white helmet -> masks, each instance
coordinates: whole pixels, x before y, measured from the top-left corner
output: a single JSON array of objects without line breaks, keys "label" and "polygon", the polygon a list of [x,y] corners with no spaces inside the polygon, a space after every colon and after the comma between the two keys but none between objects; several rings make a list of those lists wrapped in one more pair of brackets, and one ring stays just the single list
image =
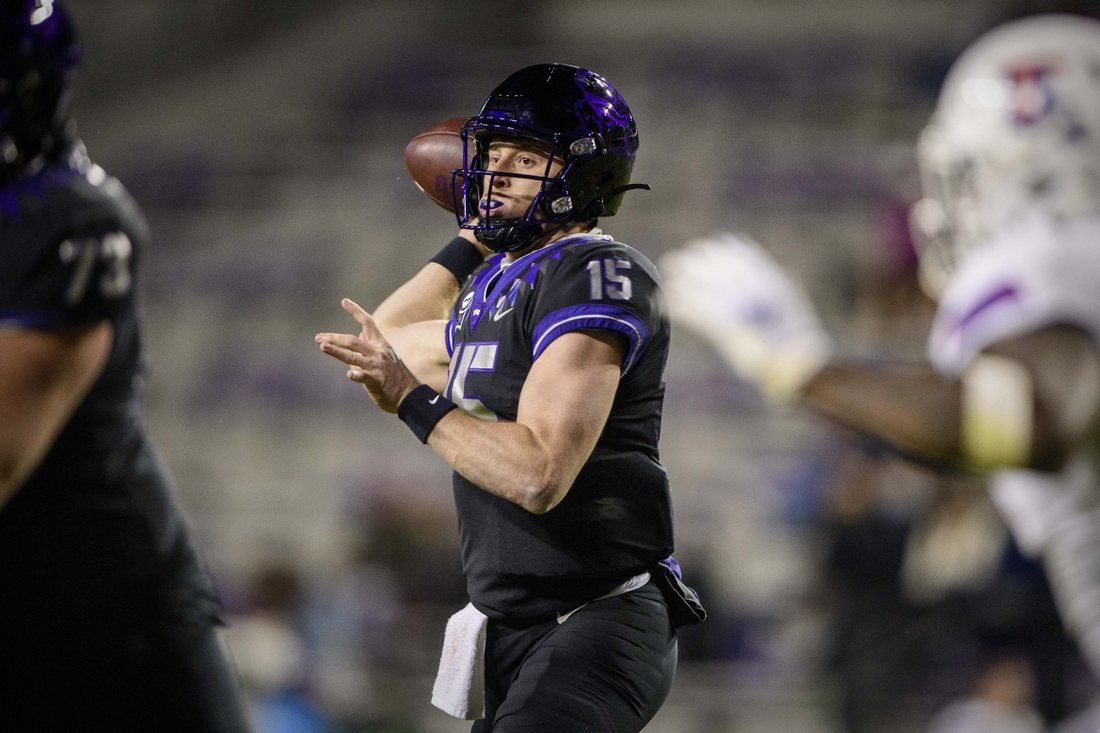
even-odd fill
[{"label": "white helmet", "polygon": [[930,240],[921,255],[922,279],[928,290],[937,293],[959,259],[1017,216],[1037,210],[1061,220],[1100,210],[1100,22],[1071,15],[1040,15],[1003,24],[974,42],[953,65],[942,88],[936,110],[920,138],[917,149],[925,197],[913,207],[912,217],[916,233]]}]

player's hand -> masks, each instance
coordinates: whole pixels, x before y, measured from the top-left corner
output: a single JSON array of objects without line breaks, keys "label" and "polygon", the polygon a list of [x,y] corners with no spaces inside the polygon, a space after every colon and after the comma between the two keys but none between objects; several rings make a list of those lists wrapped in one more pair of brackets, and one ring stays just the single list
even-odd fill
[{"label": "player's hand", "polygon": [[763,248],[743,235],[722,233],[690,241],[681,249],[667,253],[658,260],[674,324],[686,326],[710,342],[740,377],[754,384],[768,397],[777,401],[789,401],[825,365],[831,353],[831,342],[805,292],[771,257]]},{"label": "player's hand", "polygon": [[344,334],[322,333],[316,335],[315,339],[323,352],[349,365],[348,378],[363,385],[378,406],[389,413],[396,413],[398,406],[407,394],[420,384],[416,378],[399,358],[393,348],[382,335],[370,315],[356,303],[346,298],[341,302],[343,307],[363,328],[358,336]]}]

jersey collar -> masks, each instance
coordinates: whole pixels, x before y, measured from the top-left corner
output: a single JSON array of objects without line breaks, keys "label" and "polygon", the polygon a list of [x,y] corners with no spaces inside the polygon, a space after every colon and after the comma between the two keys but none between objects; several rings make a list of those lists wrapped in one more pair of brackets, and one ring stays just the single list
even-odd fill
[{"label": "jersey collar", "polygon": [[531,252],[511,262],[506,259],[505,253],[498,253],[489,258],[490,265],[474,280],[474,297],[469,318],[470,330],[474,330],[482,318],[489,311],[485,304],[493,304],[510,287],[519,279],[533,287],[539,270],[544,261],[560,259],[566,247],[595,240],[606,241],[613,241],[611,236],[603,234],[599,227],[585,232],[569,235],[546,246]]}]

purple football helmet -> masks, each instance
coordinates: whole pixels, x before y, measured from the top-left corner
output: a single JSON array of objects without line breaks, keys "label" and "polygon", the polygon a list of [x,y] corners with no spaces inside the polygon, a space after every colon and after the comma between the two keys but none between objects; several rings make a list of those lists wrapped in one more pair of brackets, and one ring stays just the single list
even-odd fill
[{"label": "purple football helmet", "polygon": [[[453,172],[455,214],[462,228],[474,230],[479,240],[493,251],[513,251],[525,247],[546,232],[546,224],[566,226],[616,214],[626,191],[649,186],[629,183],[638,145],[636,124],[623,98],[604,78],[588,70],[564,64],[544,64],[527,67],[511,75],[491,93],[478,115],[470,118],[461,130],[464,146],[464,168]],[[548,166],[541,176],[487,171],[487,156],[489,141],[498,136],[528,138],[549,146]],[[507,218],[481,216],[481,209],[492,209],[493,180],[500,177],[541,180],[540,190],[523,216]],[[556,156],[565,166],[556,176],[550,177],[550,166]]]},{"label": "purple football helmet", "polygon": [[80,48],[73,25],[67,13],[58,0],[0,0],[0,182],[12,177],[41,155],[49,155],[66,147],[73,139],[69,124],[69,105],[72,80],[80,59]]}]

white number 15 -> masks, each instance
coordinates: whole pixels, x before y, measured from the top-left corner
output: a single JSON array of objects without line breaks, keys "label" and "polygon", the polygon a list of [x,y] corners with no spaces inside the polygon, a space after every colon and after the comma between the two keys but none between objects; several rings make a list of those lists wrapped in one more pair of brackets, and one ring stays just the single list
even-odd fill
[{"label": "white number 15", "polygon": [[630,270],[632,265],[630,261],[625,260],[608,258],[601,261],[596,259],[588,263],[587,268],[590,274],[590,290],[591,300],[602,300],[605,296],[609,299],[622,300],[630,300],[632,293],[632,283],[627,275],[618,273],[618,270]]}]

